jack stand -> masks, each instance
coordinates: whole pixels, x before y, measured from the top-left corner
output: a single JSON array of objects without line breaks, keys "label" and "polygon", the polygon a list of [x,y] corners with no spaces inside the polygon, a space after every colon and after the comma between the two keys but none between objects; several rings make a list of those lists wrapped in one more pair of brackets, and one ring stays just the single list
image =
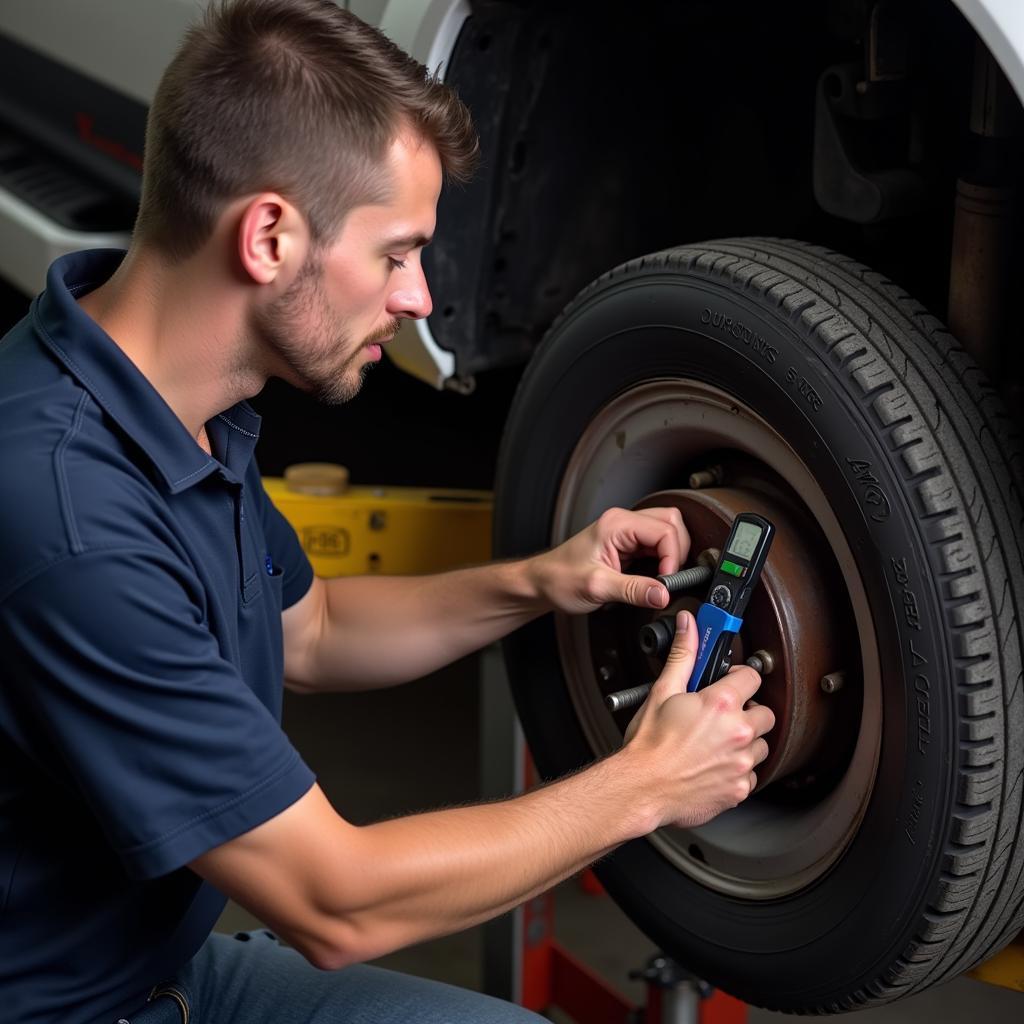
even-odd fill
[{"label": "jack stand", "polygon": [[708,1012],[716,994],[710,985],[683,968],[671,958],[659,953],[654,955],[644,968],[630,973],[631,978],[643,980],[647,983],[647,1001],[643,1016],[643,1024],[702,1024],[712,1019],[721,1019],[721,1012],[725,1010],[725,1016],[740,1021],[746,1020],[746,1008],[741,1004],[726,997],[727,1005],[718,1008],[720,1012],[712,1017]]}]

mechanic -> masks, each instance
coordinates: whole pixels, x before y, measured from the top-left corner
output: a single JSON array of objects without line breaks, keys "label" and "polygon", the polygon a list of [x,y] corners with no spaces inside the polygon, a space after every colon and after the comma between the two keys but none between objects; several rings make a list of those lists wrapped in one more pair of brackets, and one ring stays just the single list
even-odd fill
[{"label": "mechanic", "polygon": [[[29,314],[0,344],[0,547],[0,633],[5,655],[0,700],[0,1002],[8,1024],[188,1022],[512,1022],[538,1019],[497,999],[359,964],[411,943],[471,926],[519,905],[629,840],[667,824],[696,825],[743,800],[754,786],[774,717],[750,700],[761,680],[743,666],[700,694],[684,694],[697,643],[692,617],[682,616],[668,663],[618,752],[574,775],[505,802],[448,809],[357,827],[336,813],[279,726],[283,682],[302,692],[382,687],[428,674],[553,609],[583,614],[611,601],[665,608],[670,596],[656,581],[622,572],[629,558],[656,555],[660,572],[674,571],[687,555],[688,536],[676,510],[611,511],[565,544],[527,559],[422,578],[316,579],[293,531],[266,498],[253,456],[260,419],[245,402],[275,376],[333,403],[350,398],[403,319],[426,317],[432,308],[419,256],[432,235],[442,177],[466,178],[477,152],[466,107],[420,65],[330,0],[240,0],[212,8],[190,31],[165,74],[150,111],[141,206],[130,250],[75,253],[56,262]],[[236,938],[210,934],[229,896],[273,929]]]}]

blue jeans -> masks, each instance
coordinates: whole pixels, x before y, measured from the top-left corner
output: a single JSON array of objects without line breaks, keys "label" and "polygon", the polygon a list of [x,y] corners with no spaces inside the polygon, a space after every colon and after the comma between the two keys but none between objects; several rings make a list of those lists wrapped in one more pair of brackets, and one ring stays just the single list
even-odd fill
[{"label": "blue jeans", "polygon": [[117,1024],[238,1024],[547,1024],[541,1017],[512,1004],[460,988],[365,965],[355,965],[334,972],[320,971],[264,930],[229,936],[215,933],[175,978],[156,988],[158,994],[137,1012],[119,1020]]}]

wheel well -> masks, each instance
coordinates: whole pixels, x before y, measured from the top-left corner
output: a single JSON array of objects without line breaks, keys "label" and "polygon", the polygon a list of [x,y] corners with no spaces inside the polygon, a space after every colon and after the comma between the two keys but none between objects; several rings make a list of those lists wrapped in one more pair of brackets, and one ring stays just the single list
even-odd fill
[{"label": "wheel well", "polygon": [[[876,4],[870,0],[808,0],[780,5],[748,0],[726,3],[699,0],[686,4],[636,3],[614,18],[595,18],[593,4],[478,3],[461,36],[446,75],[471,107],[480,130],[483,160],[475,182],[442,195],[438,239],[426,256],[436,303],[430,329],[443,346],[456,352],[461,374],[525,361],[556,314],[587,281],[626,259],[684,242],[751,233],[806,239],[849,253],[898,282],[940,316],[946,314],[957,178],[973,159],[969,128],[976,34],[950,1]],[[868,78],[879,59],[890,71],[902,46],[908,63],[900,103],[847,125],[849,149],[857,163],[871,173],[913,172],[914,202],[893,206],[869,224],[823,209],[814,181],[822,157],[815,105],[821,79],[830,66],[858,65]],[[1020,175],[1015,141],[1008,161],[1015,185]]]}]

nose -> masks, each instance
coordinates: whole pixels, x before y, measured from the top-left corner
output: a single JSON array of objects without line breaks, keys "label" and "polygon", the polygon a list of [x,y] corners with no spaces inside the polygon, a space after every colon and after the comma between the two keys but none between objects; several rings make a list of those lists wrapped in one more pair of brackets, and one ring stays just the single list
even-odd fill
[{"label": "nose", "polygon": [[418,319],[428,317],[432,310],[432,300],[421,264],[417,260],[414,266],[408,266],[398,282],[399,286],[390,294],[387,306],[388,312],[394,316]]}]

